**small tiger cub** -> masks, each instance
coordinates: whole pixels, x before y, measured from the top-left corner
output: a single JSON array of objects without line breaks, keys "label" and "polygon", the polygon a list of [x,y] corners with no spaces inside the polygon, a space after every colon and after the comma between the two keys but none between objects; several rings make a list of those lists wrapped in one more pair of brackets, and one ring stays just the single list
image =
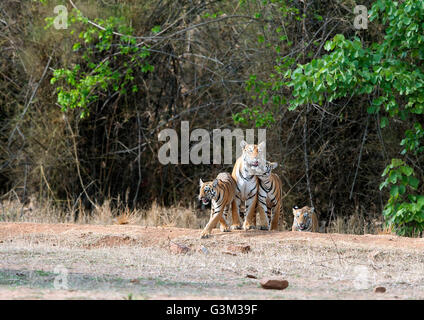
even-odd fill
[{"label": "small tiger cub", "polygon": [[224,208],[227,212],[234,199],[236,190],[236,184],[230,173],[223,172],[218,174],[215,180],[208,182],[204,182],[200,178],[200,187],[199,200],[206,205],[211,201],[212,202],[210,219],[201,234],[201,238],[207,238],[211,233],[212,229],[216,226],[219,221],[220,225],[220,230],[223,232],[227,232],[231,230],[223,216]]},{"label": "small tiger cub", "polygon": [[315,211],[313,207],[304,206],[303,208],[299,208],[298,206],[294,206],[293,209],[294,221],[293,219],[292,231],[299,231],[306,232],[304,231],[315,232],[319,232],[318,221]]}]

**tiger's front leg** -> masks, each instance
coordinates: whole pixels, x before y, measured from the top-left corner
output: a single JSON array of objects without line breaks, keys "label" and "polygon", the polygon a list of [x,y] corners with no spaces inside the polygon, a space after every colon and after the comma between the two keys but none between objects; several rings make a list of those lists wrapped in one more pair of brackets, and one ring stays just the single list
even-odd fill
[{"label": "tiger's front leg", "polygon": [[249,194],[247,199],[246,202],[246,210],[247,214],[245,218],[245,220],[243,224],[243,230],[255,229],[256,227],[254,220],[256,214],[257,194],[257,188],[254,188]]},{"label": "tiger's front leg", "polygon": [[[228,207],[230,206],[226,206],[225,209],[218,222],[219,222],[220,226],[220,230],[223,232],[229,232],[230,230],[230,229],[226,220],[224,216],[228,213]],[[214,214],[214,208],[211,207],[210,220],[213,218]],[[218,226],[216,225],[212,227],[215,228]]]},{"label": "tiger's front leg", "polygon": [[230,204],[225,207],[223,215],[222,214],[219,220],[220,226],[220,230],[223,232],[229,232],[231,231],[226,220],[224,216],[227,215],[228,217],[228,212],[231,205],[232,204]]},{"label": "tiger's front leg", "polygon": [[240,230],[241,228],[241,224],[239,210],[241,203],[241,202],[238,196],[236,196],[232,202],[231,204],[232,214],[232,219],[231,230]]},{"label": "tiger's front leg", "polygon": [[219,222],[223,219],[225,223],[226,223],[222,216],[224,211],[224,207],[218,208],[217,207],[215,201],[213,200],[212,202],[213,214],[211,214],[210,220],[201,233],[201,238],[207,238],[211,234],[212,230],[217,224]]},{"label": "tiger's front leg", "polygon": [[266,194],[262,195],[261,193],[258,193],[257,204],[257,210],[259,213],[260,223],[258,227],[259,230],[269,230],[268,208],[267,206],[266,199]]},{"label": "tiger's front leg", "polygon": [[260,204],[257,208],[257,210],[259,213],[260,223],[258,227],[259,230],[269,230],[270,224],[269,226],[269,221],[268,217],[267,212]]},{"label": "tiger's front leg", "polygon": [[275,206],[272,207],[272,214],[271,221],[270,230],[278,230],[279,218],[279,217],[281,213],[281,203],[279,202],[277,202]]}]

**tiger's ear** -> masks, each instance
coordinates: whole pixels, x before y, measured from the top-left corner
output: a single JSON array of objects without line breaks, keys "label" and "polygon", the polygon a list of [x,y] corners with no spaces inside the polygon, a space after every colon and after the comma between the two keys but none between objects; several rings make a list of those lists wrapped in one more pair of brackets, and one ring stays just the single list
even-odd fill
[{"label": "tiger's ear", "polygon": [[272,162],[271,164],[270,162],[271,169],[274,169],[278,167],[278,163],[276,162]]},{"label": "tiger's ear", "polygon": [[201,187],[203,184],[204,183],[200,177],[199,186]]},{"label": "tiger's ear", "polygon": [[247,144],[248,143],[244,140],[242,140],[240,144],[241,148],[244,149]]},{"label": "tiger's ear", "polygon": [[216,178],[213,182],[213,185],[211,185],[215,188],[216,188],[218,184],[218,180]]},{"label": "tiger's ear", "polygon": [[266,142],[264,141],[262,142],[258,145],[258,151],[261,152],[265,151],[266,147]]},{"label": "tiger's ear", "polygon": [[293,209],[293,214],[295,214],[295,211],[299,209],[299,208],[296,204],[294,207],[293,205],[292,211]]},{"label": "tiger's ear", "polygon": [[315,213],[315,208],[313,206],[311,209],[312,214],[314,211]]}]

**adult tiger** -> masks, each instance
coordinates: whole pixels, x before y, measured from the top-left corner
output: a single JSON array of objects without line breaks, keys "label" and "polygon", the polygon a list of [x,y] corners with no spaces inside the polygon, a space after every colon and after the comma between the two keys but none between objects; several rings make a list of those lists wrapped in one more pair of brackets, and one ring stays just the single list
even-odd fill
[{"label": "adult tiger", "polygon": [[258,186],[258,179],[254,171],[265,163],[265,141],[257,145],[253,144],[247,144],[247,142],[243,140],[240,145],[242,149],[242,155],[237,159],[232,172],[232,176],[236,183],[236,192],[232,207],[232,221],[231,230],[240,229],[241,225],[240,218],[240,204],[245,203],[246,214],[243,226],[244,231],[255,227],[256,209]]},{"label": "adult tiger", "polygon": [[294,206],[293,209],[294,221],[293,219],[292,231],[302,231],[319,232],[318,221],[315,211],[313,207],[304,206],[303,208],[299,208],[298,206]]},{"label": "adult tiger", "polygon": [[282,205],[281,203],[282,199],[282,184],[281,180],[278,175],[271,172],[279,165],[275,162],[271,162],[267,161],[264,166],[259,168],[263,173],[258,175],[259,180],[259,184],[258,201],[257,208],[261,216],[261,220],[265,220],[267,224],[266,230],[278,230],[278,225],[279,217],[281,213]]},{"label": "adult tiger", "polygon": [[228,210],[233,201],[236,191],[236,184],[232,177],[229,173],[224,172],[218,174],[214,181],[204,182],[200,178],[200,185],[199,200],[201,200],[203,204],[207,205],[211,201],[212,203],[210,220],[204,229],[201,234],[201,238],[205,238],[209,236],[213,228],[220,222],[220,228],[222,232],[230,231],[228,225],[223,216],[224,209]]}]

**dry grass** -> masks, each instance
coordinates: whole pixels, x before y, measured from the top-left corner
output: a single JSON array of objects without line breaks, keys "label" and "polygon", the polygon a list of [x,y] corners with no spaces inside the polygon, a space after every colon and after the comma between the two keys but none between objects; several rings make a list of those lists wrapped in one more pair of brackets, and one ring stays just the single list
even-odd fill
[{"label": "dry grass", "polygon": [[34,200],[34,198],[30,198],[29,202],[24,205],[16,200],[6,200],[0,201],[0,221],[7,222],[26,222],[49,223],[58,223],[74,221],[75,216],[75,212],[71,212],[59,211],[53,206],[51,202],[46,202],[40,203]]},{"label": "dry grass", "polygon": [[[384,230],[384,223],[380,220],[375,219],[371,221],[356,213],[352,215],[347,217],[337,217],[326,225],[325,230],[326,233],[356,234],[358,235],[363,234],[381,234]],[[387,232],[384,234],[390,234],[393,232]]]},{"label": "dry grass", "polygon": [[[0,203],[0,221],[11,222],[70,223],[84,224],[107,225],[113,224],[124,225],[161,226],[167,226],[198,229],[204,227],[208,221],[209,217],[209,210],[202,210],[191,207],[178,206],[168,207],[163,207],[154,202],[149,209],[130,209],[122,205],[118,208],[111,206],[111,201],[107,200],[101,205],[96,206],[94,210],[89,211],[80,206],[77,208],[71,207],[65,210],[56,208],[51,202],[47,202],[39,203],[32,197],[27,205],[24,206],[19,202],[15,200],[6,200]],[[392,229],[385,227],[382,220],[375,219],[371,221],[356,213],[348,217],[337,217],[333,220],[329,222],[325,221],[320,221],[320,233],[361,234],[393,234]],[[284,215],[280,223],[280,231],[291,230],[292,216]]]},{"label": "dry grass", "polygon": [[380,235],[386,235],[395,234],[394,228],[393,225],[391,225],[389,226],[383,227],[383,229],[377,233]]},{"label": "dry grass", "polygon": [[134,211],[126,210],[124,212],[118,215],[115,219],[115,224],[121,225],[134,224],[136,223],[137,217],[134,213]]},{"label": "dry grass", "polygon": [[51,203],[46,202],[42,204],[31,198],[28,204],[22,205],[19,201],[13,200],[5,200],[0,203],[0,221],[7,222],[25,222],[48,223],[70,223],[85,224],[106,225],[115,224],[124,225],[128,224],[132,225],[153,226],[166,226],[192,228],[203,228],[206,224],[209,218],[209,210],[198,210],[193,207],[174,206],[167,208],[160,206],[156,203],[152,204],[151,208],[146,210],[138,209],[133,210],[126,207],[122,209],[115,208],[111,205],[111,201],[107,200],[100,206],[99,205],[91,212],[81,207],[74,209],[73,208],[64,210],[58,209]]}]

